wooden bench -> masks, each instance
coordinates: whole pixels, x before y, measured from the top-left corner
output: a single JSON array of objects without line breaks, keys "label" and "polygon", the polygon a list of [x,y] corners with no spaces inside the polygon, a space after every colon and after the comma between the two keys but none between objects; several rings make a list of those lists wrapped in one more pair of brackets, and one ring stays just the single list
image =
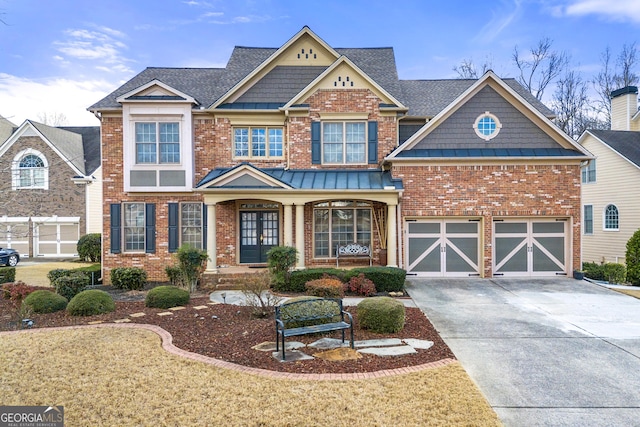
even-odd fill
[{"label": "wooden bench", "polygon": [[339,260],[346,258],[368,258],[370,267],[372,264],[372,254],[370,246],[365,246],[358,243],[352,243],[345,245],[337,245],[336,250],[336,266],[339,267]]},{"label": "wooden bench", "polygon": [[351,314],[343,310],[342,299],[315,298],[311,299],[283,303],[275,308],[276,342],[276,352],[280,351],[280,344],[282,348],[282,360],[285,360],[285,337],[295,336],[340,330],[342,334],[342,342],[345,343],[345,330],[350,328],[350,347],[354,348],[353,318]]}]

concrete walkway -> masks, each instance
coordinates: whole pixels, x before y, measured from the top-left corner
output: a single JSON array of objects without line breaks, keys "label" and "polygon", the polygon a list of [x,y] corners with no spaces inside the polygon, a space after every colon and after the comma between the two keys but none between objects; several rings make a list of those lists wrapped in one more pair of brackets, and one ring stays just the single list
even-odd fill
[{"label": "concrete walkway", "polygon": [[506,426],[640,426],[640,300],[616,292],[588,282],[565,278],[549,279],[501,279],[412,279],[408,291],[416,304],[424,311],[471,377],[477,384]]},{"label": "concrete walkway", "polygon": [[[236,290],[227,290],[223,291],[215,291],[210,293],[210,301],[214,302],[241,305],[247,305],[247,296],[242,291]],[[355,306],[365,298],[357,297],[345,297],[343,300],[343,306]],[[402,302],[405,307],[416,307],[416,306],[412,299],[406,298],[399,298],[398,300]],[[283,302],[289,299],[288,297],[284,297],[280,300]]]}]

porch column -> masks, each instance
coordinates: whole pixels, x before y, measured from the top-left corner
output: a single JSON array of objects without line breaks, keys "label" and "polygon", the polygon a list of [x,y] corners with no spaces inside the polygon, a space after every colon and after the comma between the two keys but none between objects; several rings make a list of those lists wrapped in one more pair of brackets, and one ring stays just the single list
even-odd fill
[{"label": "porch column", "polygon": [[387,266],[392,267],[397,267],[397,233],[396,210],[396,205],[387,204],[387,209]]},{"label": "porch column", "polygon": [[297,269],[301,269],[305,268],[305,257],[304,226],[304,204],[296,204],[296,237],[295,246],[298,251],[298,261],[296,267]]},{"label": "porch column", "polygon": [[292,214],[293,212],[291,204],[284,204],[284,216],[283,220],[284,224],[284,246],[293,246],[293,221]]},{"label": "porch column", "polygon": [[207,263],[206,271],[210,273],[217,273],[217,252],[216,248],[217,244],[216,239],[216,204],[208,204],[207,207],[207,254],[209,259]]}]

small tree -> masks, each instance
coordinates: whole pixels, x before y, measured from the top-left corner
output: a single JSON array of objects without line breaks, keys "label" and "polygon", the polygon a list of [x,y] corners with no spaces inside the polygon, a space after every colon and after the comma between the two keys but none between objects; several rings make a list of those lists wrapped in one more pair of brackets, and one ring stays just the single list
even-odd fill
[{"label": "small tree", "polygon": [[290,273],[297,261],[297,250],[295,247],[285,246],[276,246],[267,251],[267,264],[272,276],[273,282],[277,284],[283,284],[288,282],[290,277]]},{"label": "small tree", "polygon": [[626,254],[625,259],[627,271],[627,279],[632,285],[636,286],[640,285],[640,228],[632,236],[628,241],[626,245]]},{"label": "small tree", "polygon": [[188,245],[183,245],[177,250],[178,268],[180,268],[183,284],[190,293],[196,290],[198,281],[205,268],[205,264],[208,259],[206,251],[200,250]]},{"label": "small tree", "polygon": [[82,236],[77,243],[77,251],[80,259],[84,261],[97,262],[101,261],[101,233],[93,233]]}]

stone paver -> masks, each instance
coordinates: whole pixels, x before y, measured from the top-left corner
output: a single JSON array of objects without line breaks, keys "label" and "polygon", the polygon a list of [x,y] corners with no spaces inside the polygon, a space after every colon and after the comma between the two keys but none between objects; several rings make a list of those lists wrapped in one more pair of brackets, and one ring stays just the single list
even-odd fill
[{"label": "stone paver", "polygon": [[173,312],[161,312],[156,314],[159,316],[166,316],[173,315]]},{"label": "stone paver", "polygon": [[392,356],[400,356],[404,355],[417,353],[417,351],[412,347],[408,345],[399,345],[401,346],[387,347],[383,347],[363,348],[358,350],[358,352],[363,353],[371,354],[383,357]]},{"label": "stone paver", "polygon": [[393,346],[402,345],[402,340],[395,338],[389,338],[385,339],[372,339],[368,340],[354,341],[354,345],[356,348],[369,347],[376,347]]},{"label": "stone paver", "polygon": [[139,312],[137,313],[133,313],[129,315],[130,317],[137,318],[142,317],[146,315],[147,314],[143,312]]},{"label": "stone paver", "polygon": [[92,321],[87,323],[89,324],[87,325],[96,325],[104,323],[103,321]]},{"label": "stone paver", "polygon": [[424,350],[431,348],[434,344],[434,342],[428,340],[424,340],[409,338],[401,340],[406,344],[409,345],[415,349],[426,349]]},{"label": "stone paver", "polygon": [[125,319],[119,319],[112,321],[115,323],[127,323],[131,322],[131,319],[127,318],[123,318]]},{"label": "stone paver", "polygon": [[314,358],[302,352],[295,350],[290,351],[285,351],[285,356],[286,360],[281,359],[282,354],[281,351],[275,352],[272,353],[272,356],[279,361],[284,363],[286,362],[290,362],[304,360],[313,360]]},{"label": "stone paver", "polygon": [[[276,342],[264,342],[252,347],[252,349],[259,351],[270,352],[276,352]],[[305,344],[301,342],[292,341],[285,343],[285,350],[293,350],[305,347]]]},{"label": "stone paver", "polygon": [[349,341],[345,340],[344,344],[341,339],[329,338],[322,338],[308,345],[308,347],[320,349],[333,349],[342,347],[349,346]]},{"label": "stone paver", "polygon": [[201,310],[206,309],[209,307],[205,305],[200,305],[202,306],[197,306],[191,307],[195,310]]},{"label": "stone paver", "polygon": [[316,353],[313,356],[317,358],[329,361],[357,360],[363,357],[363,356],[353,349],[346,347],[348,348],[338,348]]},{"label": "stone paver", "polygon": [[176,307],[172,307],[167,310],[174,311],[185,310],[185,307],[183,306],[180,306]]}]

